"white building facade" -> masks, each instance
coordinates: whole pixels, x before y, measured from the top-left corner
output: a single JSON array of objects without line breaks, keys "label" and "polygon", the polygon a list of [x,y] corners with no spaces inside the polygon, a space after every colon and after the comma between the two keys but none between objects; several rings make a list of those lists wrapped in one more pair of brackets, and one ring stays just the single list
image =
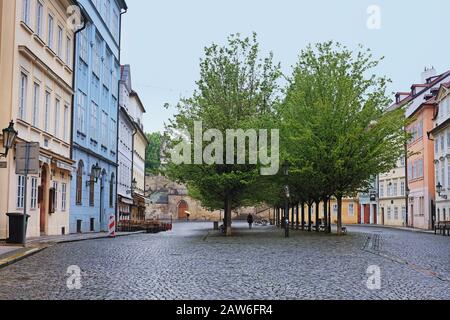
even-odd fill
[{"label": "white building facade", "polygon": [[437,185],[441,186],[441,190],[437,190],[436,195],[436,213],[435,222],[450,221],[450,81],[441,85],[436,99],[438,103],[438,113],[435,120],[435,127],[431,133],[434,141],[435,147],[434,163],[435,167],[435,179]]},{"label": "white building facade", "polygon": [[133,137],[135,133],[135,130],[133,121],[129,114],[131,86],[131,79],[129,71],[129,68],[121,67],[121,78],[119,86],[119,109],[118,152],[118,185],[117,189],[118,195],[118,205],[119,221],[131,219],[131,209],[133,205],[132,191],[133,171]]}]

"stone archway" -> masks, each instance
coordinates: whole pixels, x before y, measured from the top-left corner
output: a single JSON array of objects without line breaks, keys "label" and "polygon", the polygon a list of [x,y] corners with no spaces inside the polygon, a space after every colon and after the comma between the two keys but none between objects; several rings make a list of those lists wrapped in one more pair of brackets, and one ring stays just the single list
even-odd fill
[{"label": "stone archway", "polygon": [[178,216],[178,220],[187,220],[188,216],[189,207],[186,201],[182,200],[178,203],[177,210]]}]

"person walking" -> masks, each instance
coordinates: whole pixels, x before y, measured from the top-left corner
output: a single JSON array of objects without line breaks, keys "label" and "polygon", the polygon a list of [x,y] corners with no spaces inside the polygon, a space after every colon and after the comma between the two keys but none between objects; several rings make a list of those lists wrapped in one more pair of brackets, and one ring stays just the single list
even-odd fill
[{"label": "person walking", "polygon": [[252,227],[252,226],[254,222],[253,215],[251,214],[249,214],[247,218],[247,221],[249,225],[249,228],[251,231]]}]

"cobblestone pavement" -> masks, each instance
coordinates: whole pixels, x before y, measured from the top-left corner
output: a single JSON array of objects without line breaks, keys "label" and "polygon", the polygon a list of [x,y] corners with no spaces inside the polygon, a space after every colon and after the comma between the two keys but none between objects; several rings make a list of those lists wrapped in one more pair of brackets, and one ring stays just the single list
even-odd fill
[{"label": "cobblestone pavement", "polygon": [[[349,233],[346,237],[303,232],[291,232],[291,238],[285,239],[281,230],[271,227],[258,227],[251,231],[247,230],[245,224],[236,224],[233,238],[223,238],[211,229],[212,223],[181,223],[175,225],[174,231],[155,235],[142,234],[112,240],[104,239],[57,245],[13,265],[0,270],[0,299],[450,299],[450,238],[406,231],[368,227],[349,227]],[[68,290],[67,285],[67,268],[72,265],[81,267],[81,290]],[[366,272],[370,265],[378,265],[381,270],[381,290],[369,290],[366,284],[369,276]]]}]

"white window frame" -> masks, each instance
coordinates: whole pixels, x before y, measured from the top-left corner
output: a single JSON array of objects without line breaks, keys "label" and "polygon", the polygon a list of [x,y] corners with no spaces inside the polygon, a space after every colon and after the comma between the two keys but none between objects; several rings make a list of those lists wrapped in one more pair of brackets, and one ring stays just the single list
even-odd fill
[{"label": "white window frame", "polygon": [[36,0],[36,34],[40,37],[38,38],[42,38],[43,30],[44,5],[43,4],[40,0]]},{"label": "white window frame", "polygon": [[45,104],[44,123],[44,130],[47,132],[51,131],[50,130],[50,118],[51,100],[51,94],[50,92],[46,90],[45,95]]},{"label": "white window frame", "polygon": [[38,127],[39,117],[39,113],[40,93],[40,84],[36,82],[34,82],[33,87],[33,107],[32,124],[33,126]]},{"label": "white window frame", "polygon": [[23,120],[26,121],[26,107],[27,103],[28,83],[28,76],[25,72],[21,72],[19,84],[19,104],[18,117]]},{"label": "white window frame", "polygon": [[47,33],[47,44],[49,48],[53,50],[54,42],[54,16],[50,13],[48,14]]},{"label": "white window frame", "polygon": [[34,177],[32,177],[31,180],[31,198],[30,209],[33,210],[37,209],[37,205],[38,189],[38,178]]},{"label": "white window frame", "polygon": [[62,188],[61,192],[62,198],[61,207],[62,211],[66,211],[67,205],[67,184],[65,183],[63,183],[61,184]]},{"label": "white window frame", "polygon": [[22,0],[22,21],[27,25],[31,24],[30,23],[30,1],[32,0]]},{"label": "white window frame", "polygon": [[55,101],[55,115],[54,122],[54,136],[58,138],[60,134],[59,133],[60,114],[61,100],[58,98],[56,98]]},{"label": "white window frame", "polygon": [[62,58],[63,48],[63,41],[64,31],[62,26],[58,24],[57,27],[57,54],[59,58]]},{"label": "white window frame", "polygon": [[17,194],[16,203],[17,209],[24,209],[24,200],[25,182],[25,176],[21,175],[18,175],[17,178],[18,183],[17,186]]},{"label": "white window frame", "polygon": [[55,207],[54,205],[55,212],[57,211],[58,207],[58,183],[59,182],[55,181],[53,182],[53,186],[55,194]]}]

